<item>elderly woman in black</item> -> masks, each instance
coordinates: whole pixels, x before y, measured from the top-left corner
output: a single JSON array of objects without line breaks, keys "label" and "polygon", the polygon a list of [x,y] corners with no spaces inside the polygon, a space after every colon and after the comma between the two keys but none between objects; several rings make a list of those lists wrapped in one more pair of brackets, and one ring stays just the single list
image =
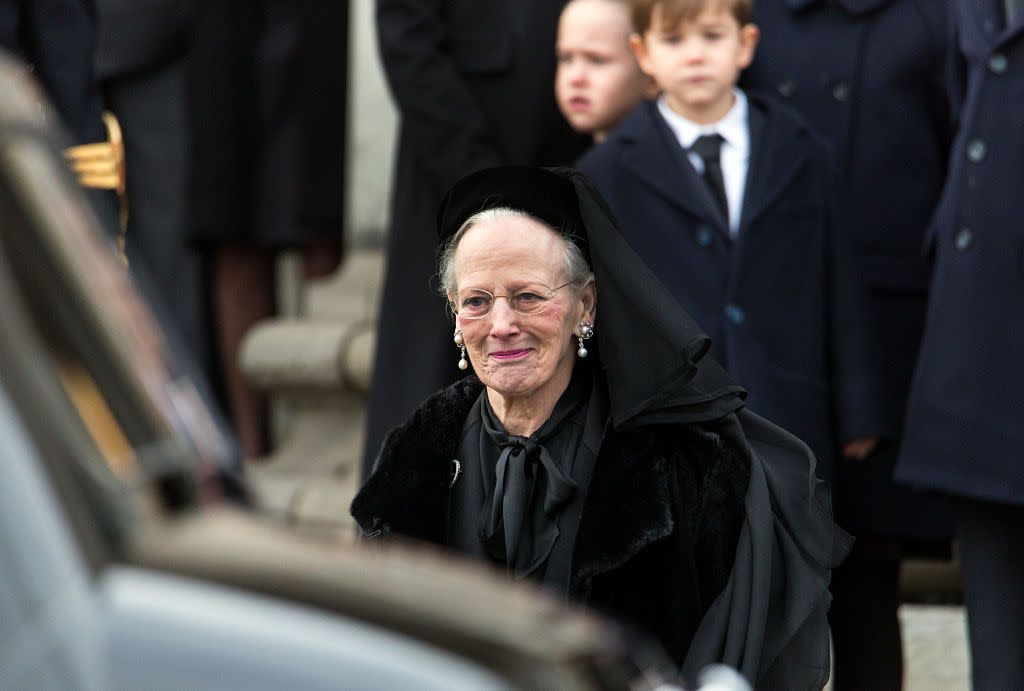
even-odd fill
[{"label": "elderly woman in black", "polygon": [[832,524],[827,496],[815,478],[813,456],[800,441],[743,408],[744,392],[705,354],[709,341],[626,244],[601,199],[581,174],[573,170],[505,167],[477,172],[454,185],[438,214],[441,283],[455,316],[454,355],[475,373],[424,402],[409,421],[388,435],[369,479],[351,506],[364,535],[377,539],[393,533],[437,543],[507,569],[513,577],[534,579],[573,600],[588,603],[656,637],[689,678],[710,662],[724,662],[738,669],[759,688],[818,689],[828,680],[827,578],[849,542]]}]

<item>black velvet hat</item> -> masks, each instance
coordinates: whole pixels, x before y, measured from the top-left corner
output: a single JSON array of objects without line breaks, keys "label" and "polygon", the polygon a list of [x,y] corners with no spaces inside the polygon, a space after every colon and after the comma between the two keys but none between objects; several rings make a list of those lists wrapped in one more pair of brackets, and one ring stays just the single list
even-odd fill
[{"label": "black velvet hat", "polygon": [[585,236],[580,233],[583,226],[577,195],[572,180],[572,174],[578,172],[565,168],[542,168],[526,166],[503,166],[479,171],[464,178],[455,184],[442,201],[437,218],[439,241],[441,245],[457,232],[465,220],[477,213],[492,208],[503,207],[526,211],[551,226],[573,235],[579,240],[586,257],[590,259]]},{"label": "black velvet hat", "polygon": [[655,422],[681,421],[690,422],[718,419],[742,407],[745,393],[713,359],[705,357],[711,341],[627,243],[602,197],[580,171],[567,168],[541,168],[525,166],[506,166],[478,171],[458,181],[443,199],[437,218],[439,241],[442,246],[470,216],[489,208],[504,207],[521,210],[574,237],[594,271],[598,297],[595,333],[598,348],[593,349],[607,379],[613,425],[618,426]]}]

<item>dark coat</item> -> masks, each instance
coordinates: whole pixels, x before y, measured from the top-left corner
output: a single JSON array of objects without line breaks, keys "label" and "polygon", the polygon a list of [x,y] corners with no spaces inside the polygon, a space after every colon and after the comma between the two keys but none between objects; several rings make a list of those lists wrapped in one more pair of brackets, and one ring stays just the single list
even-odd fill
[{"label": "dark coat", "polygon": [[[108,139],[102,117],[104,106],[93,62],[97,41],[97,27],[94,3],[90,0],[0,0],[0,46],[30,65],[62,123],[69,145],[103,142]],[[118,232],[118,202],[116,194],[111,190],[85,189],[85,194],[92,204],[102,227],[112,236]]]},{"label": "dark coat", "polygon": [[839,441],[880,434],[884,427],[878,411],[879,399],[859,284],[831,218],[831,167],[823,145],[797,117],[762,99],[750,98],[751,157],[738,239],[730,239],[723,216],[653,103],[640,107],[611,138],[585,155],[579,164],[606,199],[631,245],[713,341],[711,353],[749,393],[749,408],[806,441],[818,458],[820,476],[829,480]]},{"label": "dark coat", "polygon": [[199,243],[231,243],[275,249],[342,243],[348,66],[348,1],[324,2],[317,0],[206,0],[196,3],[189,52],[189,97],[192,163],[190,193],[191,239]]},{"label": "dark coat", "polygon": [[554,97],[554,49],[557,20],[565,1],[482,2],[478,0],[377,0],[377,27],[385,71],[400,112],[401,128],[391,210],[391,225],[373,382],[369,401],[365,464],[367,471],[387,431],[406,418],[421,400],[458,377],[458,352],[452,344],[452,331],[441,316],[445,307],[435,288],[435,215],[445,191],[460,178],[475,170],[503,164],[555,165],[569,163],[584,149],[586,139],[573,133],[556,108]]},{"label": "dark coat", "polygon": [[[806,554],[789,542],[789,531],[810,528],[824,536],[833,530],[826,514],[814,513],[809,525],[800,516],[813,509],[791,494],[772,495],[771,506],[782,510],[773,520],[746,523],[747,511],[770,511],[766,493],[784,484],[807,491],[807,477],[794,481],[786,462],[752,463],[749,449],[737,445],[735,416],[716,422],[646,426],[626,431],[607,428],[584,507],[573,559],[569,596],[624,620],[655,637],[688,674],[723,657],[755,679],[759,689],[818,689],[827,678],[829,657],[824,613],[828,597],[809,612],[804,608],[816,599],[787,606],[786,588],[811,591],[823,584],[775,579],[788,557],[822,559],[823,554],[811,546]],[[376,539],[393,533],[444,545],[454,458],[464,422],[483,385],[470,376],[428,400],[386,440],[377,468],[352,504],[352,512],[365,536]],[[752,439],[769,439],[780,448],[787,445],[781,431],[742,412]],[[805,457],[798,453],[795,464],[806,472]],[[762,641],[751,631],[766,632],[771,640]],[[757,593],[775,604],[768,613],[758,607],[770,608]],[[828,543],[815,538],[803,545]],[[794,517],[802,529],[786,523]],[[779,537],[762,540],[774,531]]]},{"label": "dark coat", "polygon": [[935,262],[926,327],[910,397],[897,479],[956,495],[1024,505],[1024,394],[1020,388],[1024,375],[1024,227],[1019,197],[1024,186],[1024,14],[1010,27],[1003,28],[1001,1],[954,1],[952,23],[956,27],[951,82],[959,129],[951,151],[949,175],[932,225],[930,239]]},{"label": "dark coat", "polygon": [[184,55],[188,46],[191,25],[193,20],[193,0],[95,0],[99,29],[98,50],[96,56],[96,69],[100,79],[125,78],[135,74],[156,71],[162,63],[179,61]]},{"label": "dark coat", "polygon": [[139,283],[151,301],[163,306],[182,337],[183,344],[208,376],[214,371],[209,347],[211,343],[205,308],[205,290],[200,256],[187,242],[188,184],[187,49],[193,15],[189,0],[96,0],[100,31],[96,60],[98,78],[102,79],[105,101],[120,123],[125,149],[129,216],[124,247],[133,273],[143,272],[148,280]]},{"label": "dark coat", "polygon": [[[838,212],[835,226],[855,252],[869,289],[869,316],[877,334],[885,335],[881,356],[873,360],[881,375],[888,429],[899,430],[924,324],[930,266],[921,248],[944,178],[952,129],[944,73],[947,38],[947,8],[942,0],[788,0],[755,3],[754,18],[762,33],[754,63],[744,74],[743,85],[781,97],[798,110],[830,145],[836,167]],[[950,533],[948,510],[939,498],[911,491],[891,481],[899,445],[899,438],[882,443],[868,461],[839,464],[835,489],[837,521],[849,530],[907,537],[945,537]]]},{"label": "dark coat", "polygon": [[96,18],[92,0],[0,0],[0,46],[32,65],[38,78],[75,143],[84,143],[106,141],[106,134],[102,119],[102,103],[93,65],[93,56],[96,45]]}]

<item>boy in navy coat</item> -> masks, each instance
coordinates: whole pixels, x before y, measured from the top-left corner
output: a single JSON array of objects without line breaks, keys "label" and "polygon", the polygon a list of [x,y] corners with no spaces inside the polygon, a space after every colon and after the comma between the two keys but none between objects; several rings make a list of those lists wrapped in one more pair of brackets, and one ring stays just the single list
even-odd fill
[{"label": "boy in navy coat", "polygon": [[795,433],[809,445],[819,459],[819,475],[831,480],[834,458],[841,445],[843,456],[862,458],[872,450],[883,425],[865,323],[862,289],[834,231],[830,165],[825,147],[794,114],[735,88],[740,71],[751,62],[759,32],[751,22],[751,1],[633,0],[633,49],[642,68],[663,90],[657,101],[642,105],[609,139],[586,154],[579,163],[605,196],[633,247],[713,339],[712,353],[748,390],[750,408]]}]

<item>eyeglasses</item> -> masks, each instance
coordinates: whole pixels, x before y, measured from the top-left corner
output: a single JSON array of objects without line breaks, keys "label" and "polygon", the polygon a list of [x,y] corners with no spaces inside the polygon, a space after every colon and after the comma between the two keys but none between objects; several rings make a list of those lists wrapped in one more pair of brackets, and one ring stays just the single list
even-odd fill
[{"label": "eyeglasses", "polygon": [[507,300],[511,309],[518,314],[529,316],[541,314],[549,309],[551,300],[554,296],[555,292],[573,283],[571,281],[554,288],[539,283],[526,286],[511,295],[495,295],[486,290],[478,289],[471,289],[458,292],[453,307],[457,315],[463,319],[479,319],[488,315],[492,308],[497,298],[503,298]]}]

